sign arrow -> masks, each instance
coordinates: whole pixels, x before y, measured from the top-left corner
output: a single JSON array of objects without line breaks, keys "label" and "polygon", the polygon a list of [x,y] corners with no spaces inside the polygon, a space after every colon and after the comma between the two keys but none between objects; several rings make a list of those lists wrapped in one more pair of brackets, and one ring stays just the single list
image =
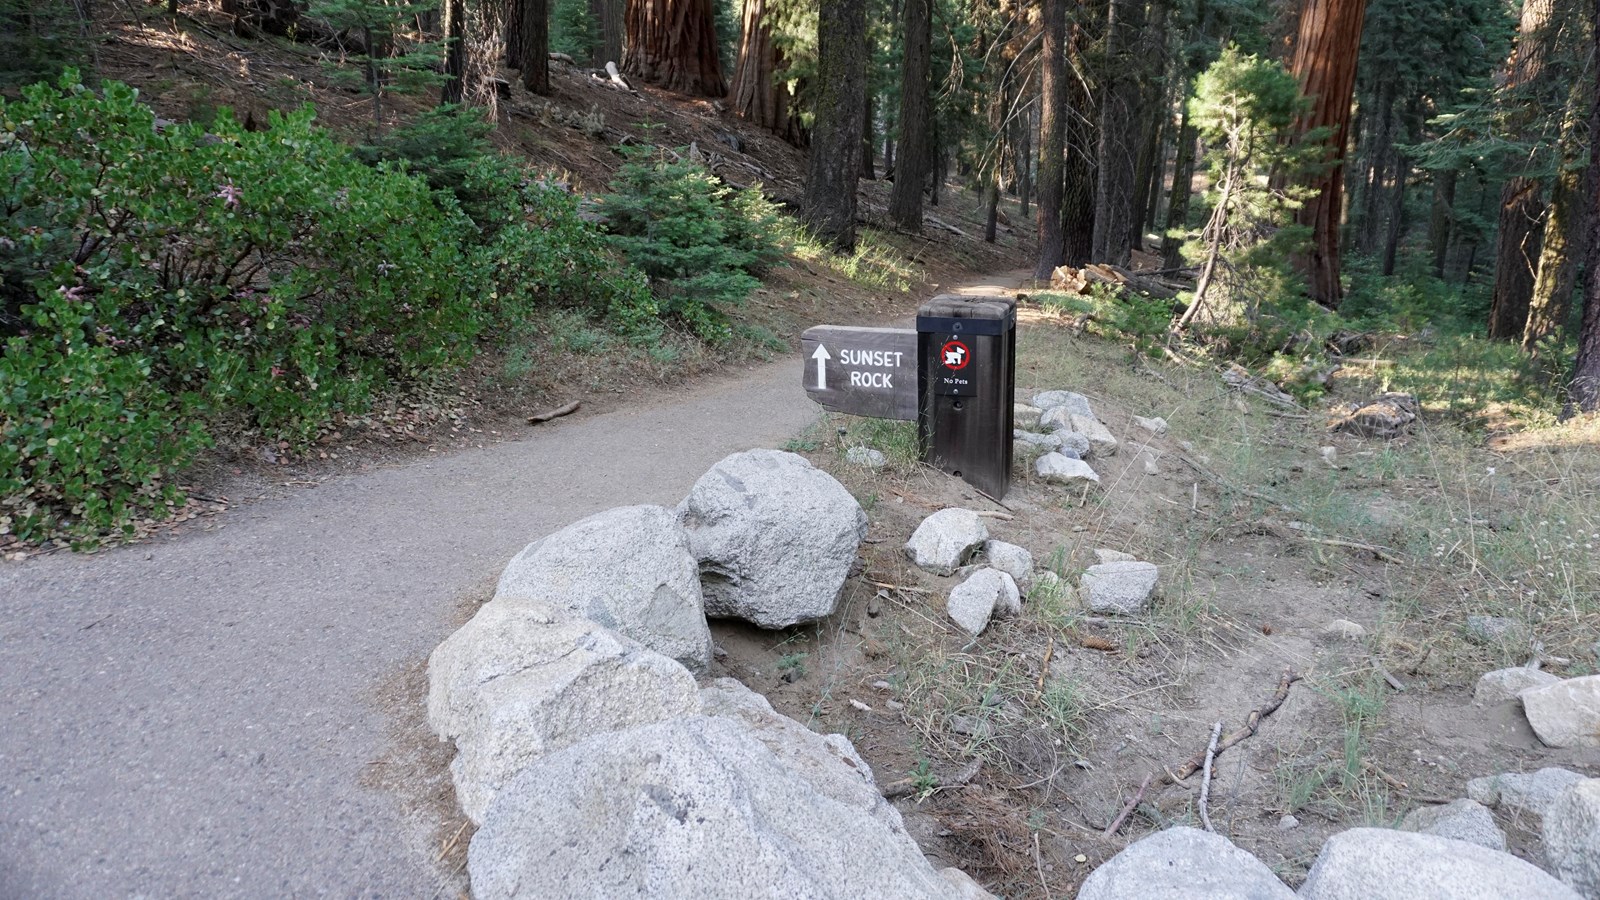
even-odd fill
[{"label": "sign arrow", "polygon": [[826,348],[819,343],[811,357],[817,362],[816,390],[826,390],[826,362],[832,358]]}]

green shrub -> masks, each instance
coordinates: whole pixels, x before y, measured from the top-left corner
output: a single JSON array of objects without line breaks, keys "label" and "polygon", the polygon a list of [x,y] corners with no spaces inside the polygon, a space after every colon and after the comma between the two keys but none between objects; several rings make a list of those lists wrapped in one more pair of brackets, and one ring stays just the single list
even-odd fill
[{"label": "green shrub", "polygon": [[601,203],[611,244],[649,277],[662,314],[680,319],[701,339],[715,343],[730,337],[725,311],[742,303],[760,283],[756,276],[785,252],[778,240],[777,213],[755,188],[735,191],[697,164],[660,157],[653,161],[637,160],[622,166]]},{"label": "green shrub", "polygon": [[[0,200],[8,214],[0,228],[6,340],[0,362],[1,504],[13,511],[8,528],[30,539],[59,528],[78,533],[116,528],[143,510],[159,509],[160,484],[205,444],[205,424],[239,416],[269,439],[307,440],[339,412],[362,408],[374,389],[459,363],[469,356],[482,321],[475,306],[483,278],[460,241],[472,225],[451,202],[443,204],[420,178],[362,165],[313,122],[310,109],[271,118],[268,132],[247,133],[225,112],[209,125],[155,125],[154,115],[125,84],[107,83],[98,95],[67,73],[57,86],[34,85],[20,102],[0,104]],[[63,408],[65,384],[73,402]]]}]

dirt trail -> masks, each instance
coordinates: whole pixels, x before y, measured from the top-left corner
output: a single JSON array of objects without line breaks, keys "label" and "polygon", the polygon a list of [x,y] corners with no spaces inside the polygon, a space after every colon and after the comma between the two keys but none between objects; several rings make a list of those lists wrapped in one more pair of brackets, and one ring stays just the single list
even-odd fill
[{"label": "dirt trail", "polygon": [[[233,896],[426,896],[453,883],[438,873],[437,821],[381,785],[405,779],[406,756],[430,751],[395,746],[394,685],[418,679],[419,662],[465,615],[465,605],[487,594],[504,563],[530,540],[594,512],[622,504],[676,503],[711,464],[736,449],[781,445],[818,416],[798,384],[796,357],[687,386],[667,399],[531,429],[523,440],[331,480],[313,490],[236,509],[219,522],[226,527],[84,556],[58,554],[0,568],[0,672],[6,673],[0,748],[0,897]],[[1020,272],[987,283],[1012,288]]]}]

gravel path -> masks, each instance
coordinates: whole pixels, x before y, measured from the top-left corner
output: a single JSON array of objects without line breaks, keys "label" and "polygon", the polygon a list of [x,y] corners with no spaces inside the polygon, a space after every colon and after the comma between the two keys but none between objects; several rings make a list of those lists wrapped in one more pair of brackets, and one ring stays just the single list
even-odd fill
[{"label": "gravel path", "polygon": [[0,898],[233,897],[428,897],[441,887],[431,830],[391,791],[369,787],[368,769],[382,762],[396,726],[381,699],[386,684],[414,665],[455,627],[461,597],[486,593],[506,561],[531,540],[595,511],[635,503],[675,504],[714,461],[735,450],[781,445],[818,415],[799,386],[797,358],[692,386],[662,402],[532,428],[523,440],[330,481],[289,497],[233,509],[220,520],[228,526],[87,556],[55,554],[0,569]]}]

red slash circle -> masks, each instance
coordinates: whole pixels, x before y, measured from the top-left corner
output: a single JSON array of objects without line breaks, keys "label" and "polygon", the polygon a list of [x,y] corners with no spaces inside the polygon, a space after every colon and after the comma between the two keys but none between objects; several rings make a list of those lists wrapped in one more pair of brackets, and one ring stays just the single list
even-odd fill
[{"label": "red slash circle", "polygon": [[970,363],[972,354],[967,346],[959,340],[951,340],[943,345],[941,352],[941,362],[947,369],[958,370],[964,368]]}]

